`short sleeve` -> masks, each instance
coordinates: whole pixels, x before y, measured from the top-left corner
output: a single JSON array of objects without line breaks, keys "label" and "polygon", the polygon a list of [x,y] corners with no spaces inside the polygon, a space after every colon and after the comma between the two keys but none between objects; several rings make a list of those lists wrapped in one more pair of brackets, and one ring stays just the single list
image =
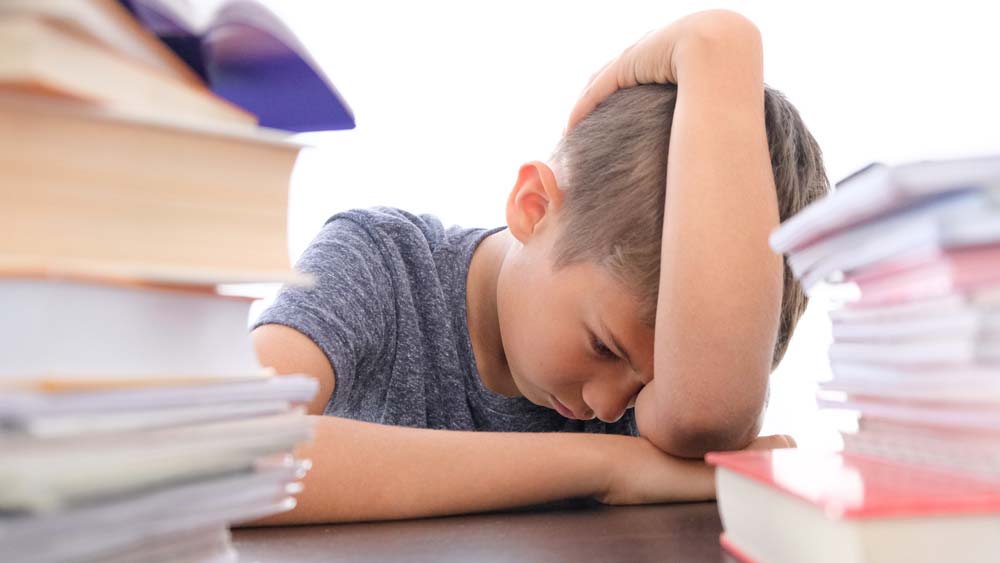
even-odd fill
[{"label": "short sleeve", "polygon": [[373,373],[392,356],[395,345],[395,293],[390,274],[378,243],[365,227],[350,219],[335,216],[321,230],[296,263],[297,270],[314,275],[317,283],[311,288],[284,286],[272,304],[263,312],[251,328],[267,324],[281,324],[292,328],[312,339],[326,355],[335,373],[336,385],[325,411],[333,411],[350,396],[359,373]]}]

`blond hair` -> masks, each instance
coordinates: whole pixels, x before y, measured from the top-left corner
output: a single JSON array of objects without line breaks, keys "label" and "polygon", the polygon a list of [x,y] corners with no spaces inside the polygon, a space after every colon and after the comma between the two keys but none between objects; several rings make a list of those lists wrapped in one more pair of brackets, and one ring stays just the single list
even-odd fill
[{"label": "blond hair", "polygon": [[[644,85],[616,91],[559,141],[550,159],[565,195],[562,211],[563,232],[554,246],[554,264],[557,269],[586,259],[602,266],[633,291],[639,301],[642,322],[652,328],[655,323],[669,141],[677,91],[675,85]],[[798,113],[781,93],[765,86],[765,117],[768,143],[781,222],[830,191],[819,146],[804,125]],[[795,279],[785,259],[779,330],[772,361],[772,369],[780,363],[797,322],[808,302],[800,284]]]}]

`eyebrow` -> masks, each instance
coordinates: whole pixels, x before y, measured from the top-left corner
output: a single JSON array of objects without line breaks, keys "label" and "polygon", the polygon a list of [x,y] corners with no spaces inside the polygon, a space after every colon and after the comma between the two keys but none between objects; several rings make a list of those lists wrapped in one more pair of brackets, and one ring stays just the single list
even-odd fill
[{"label": "eyebrow", "polygon": [[606,323],[600,318],[600,323],[605,333],[606,333],[617,350],[625,359],[633,370],[634,371],[638,372],[631,359],[626,348],[619,342],[613,332],[608,327]]}]

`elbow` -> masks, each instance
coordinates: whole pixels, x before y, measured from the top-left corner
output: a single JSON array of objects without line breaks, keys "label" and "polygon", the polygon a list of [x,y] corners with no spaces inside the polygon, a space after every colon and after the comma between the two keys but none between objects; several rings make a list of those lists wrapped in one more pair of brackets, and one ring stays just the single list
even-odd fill
[{"label": "elbow", "polygon": [[660,397],[652,393],[640,394],[635,407],[635,413],[639,434],[665,453],[681,458],[702,459],[706,453],[713,451],[727,451],[744,449],[756,439],[762,427],[769,389],[765,384],[761,397],[754,397],[748,393],[742,394],[743,400],[736,404],[728,403],[718,399],[708,402],[708,406],[694,408],[690,399],[686,405],[666,404],[665,400],[675,396]]},{"label": "elbow", "polygon": [[716,421],[694,418],[687,420],[679,420],[663,421],[656,425],[656,430],[646,433],[640,427],[640,434],[664,452],[679,458],[702,459],[706,453],[713,451],[727,451],[744,449],[758,436],[761,426],[762,416],[756,415],[749,420],[741,416],[739,423],[721,424]]}]

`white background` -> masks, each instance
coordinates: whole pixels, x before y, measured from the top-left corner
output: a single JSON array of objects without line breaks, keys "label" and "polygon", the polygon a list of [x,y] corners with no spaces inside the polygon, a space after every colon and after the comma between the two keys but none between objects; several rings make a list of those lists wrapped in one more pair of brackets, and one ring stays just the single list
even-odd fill
[{"label": "white background", "polygon": [[[295,32],[356,113],[356,130],[301,135],[299,139],[314,146],[302,154],[293,178],[290,205],[290,253],[296,259],[328,216],[343,208],[384,204],[438,215],[447,225],[492,226],[503,224],[503,204],[521,162],[545,159],[558,139],[572,105],[591,74],[646,32],[693,11],[725,7],[746,14],[762,30],[766,83],[788,95],[824,151],[828,175],[833,182],[867,163],[1000,152],[1000,97],[998,19],[985,2],[916,3],[755,1],[751,2],[522,2],[319,2],[274,0],[267,3]],[[828,376],[825,355],[830,336],[826,313],[830,303],[820,294],[801,321],[784,361],[772,377],[772,397],[764,432],[790,434],[806,447],[835,447],[840,443],[832,424],[849,424],[846,417],[816,412],[815,382]]]}]

